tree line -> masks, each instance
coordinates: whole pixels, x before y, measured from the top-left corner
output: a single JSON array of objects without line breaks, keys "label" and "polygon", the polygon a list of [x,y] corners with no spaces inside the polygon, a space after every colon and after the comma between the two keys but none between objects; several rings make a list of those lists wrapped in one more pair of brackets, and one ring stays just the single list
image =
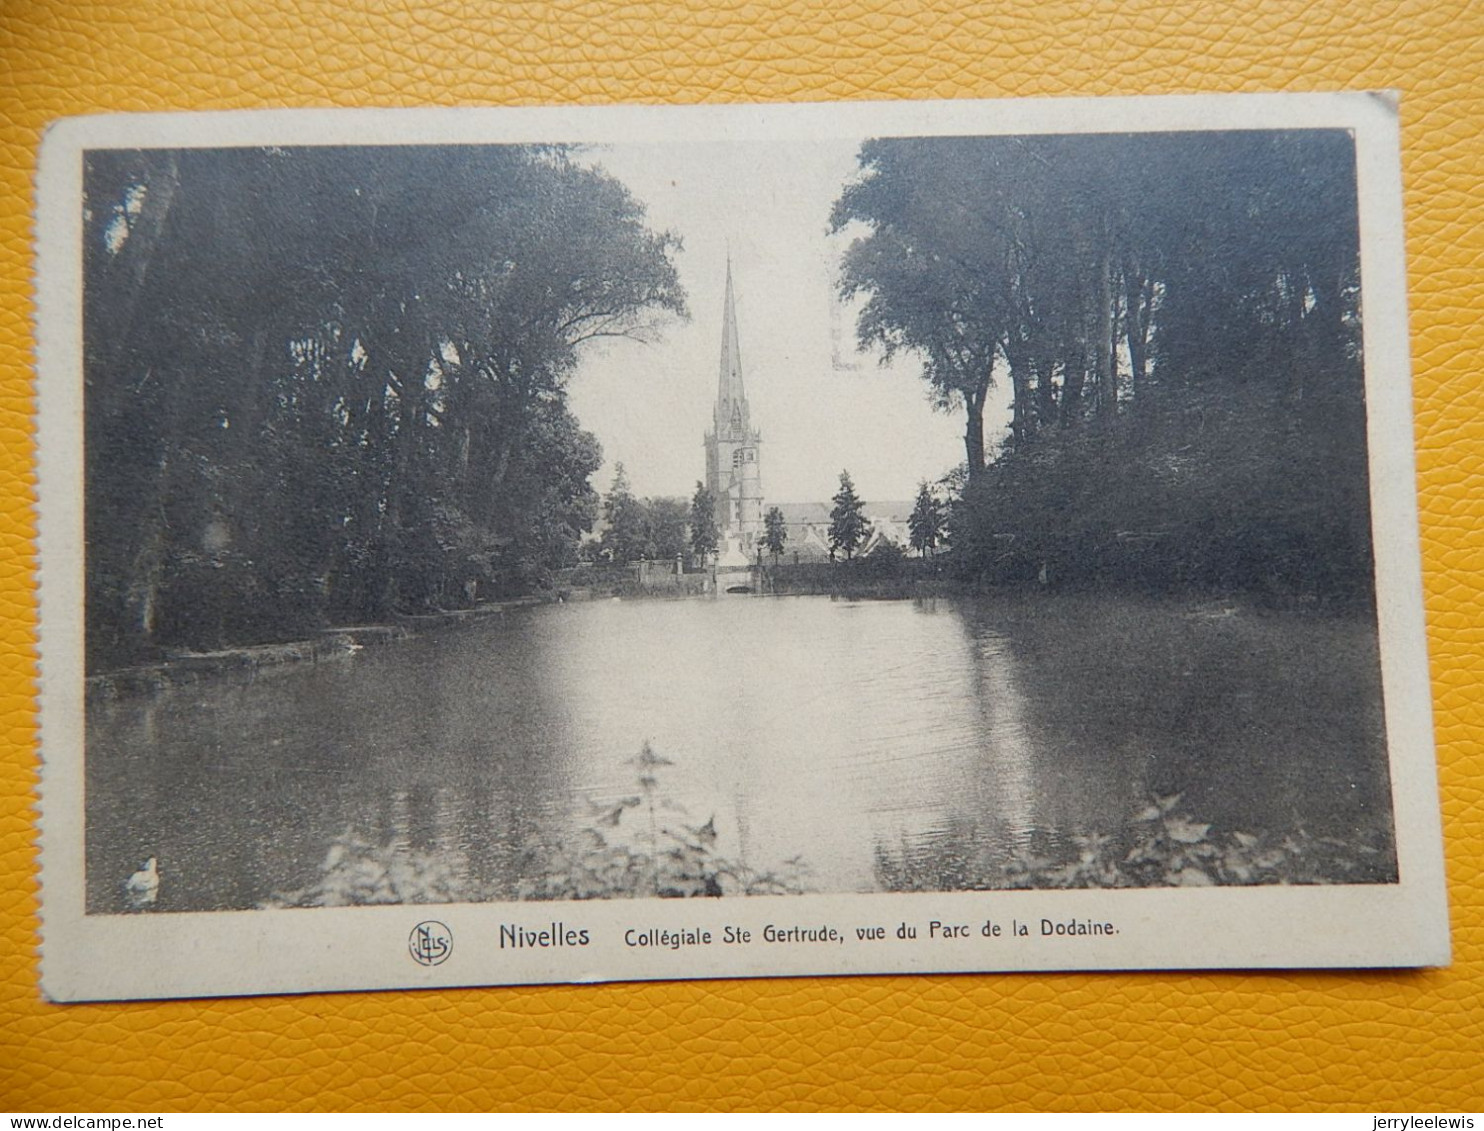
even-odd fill
[{"label": "tree line", "polygon": [[698,558],[714,550],[717,536],[713,501],[702,485],[697,484],[697,494],[691,502],[673,497],[640,498],[634,495],[623,463],[617,463],[609,489],[602,501],[603,528],[599,537],[584,544],[583,553],[586,558],[621,565],[643,561],[672,561],[689,555]]},{"label": "tree line", "polygon": [[[1368,599],[1372,590],[1360,316],[1359,244],[1353,138],[1345,131],[1301,130],[1021,137],[876,139],[860,148],[858,177],[839,195],[830,221],[833,231],[856,233],[842,264],[840,293],[861,303],[857,331],[862,347],[917,357],[934,407],[964,413],[964,462],[951,477],[953,561],[979,578],[1254,590],[1282,597]],[[985,415],[1000,402],[1008,405],[1007,420]]]},{"label": "tree line", "polygon": [[644,333],[660,318],[686,314],[672,256],[679,240],[647,228],[643,209],[622,185],[560,146],[408,147],[89,152],[85,162],[84,342],[88,655],[90,666],[117,665],[175,648],[203,649],[286,637],[323,623],[354,623],[528,589],[553,569],[572,562],[599,509],[589,478],[602,464],[600,447],[570,414],[565,391],[584,341]]},{"label": "tree line", "polygon": [[[717,500],[701,481],[689,501],[670,497],[640,498],[634,495],[623,463],[618,463],[608,491],[602,500],[603,528],[601,535],[583,546],[589,558],[615,564],[688,558],[691,567],[705,569],[719,549],[720,533],[716,519]],[[840,489],[833,497],[827,536],[832,555],[848,561],[872,538],[872,528],[848,470],[840,474]],[[944,539],[947,519],[937,495],[923,482],[909,524],[911,547],[926,558]],[[786,518],[780,506],[767,509],[757,544],[760,553],[768,553],[776,565],[786,551],[789,538]]]}]

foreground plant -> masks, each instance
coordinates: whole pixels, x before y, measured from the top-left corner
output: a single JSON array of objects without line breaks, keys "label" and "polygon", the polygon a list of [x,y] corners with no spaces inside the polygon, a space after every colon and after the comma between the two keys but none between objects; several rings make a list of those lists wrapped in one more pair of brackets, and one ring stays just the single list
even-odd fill
[{"label": "foreground plant", "polygon": [[436,855],[401,848],[396,844],[376,845],[348,830],[332,841],[315,882],[293,891],[276,893],[259,904],[264,908],[359,906],[381,904],[416,904],[476,901],[482,897],[472,892],[468,883],[451,864]]},{"label": "foreground plant", "polygon": [[718,836],[714,815],[700,826],[662,821],[664,812],[684,816],[684,808],[663,796],[657,771],[675,763],[657,754],[647,740],[634,760],[640,793],[597,808],[575,844],[537,852],[517,895],[523,899],[570,899],[802,894],[809,868],[798,855],[784,862],[778,869],[760,872],[717,851]]}]

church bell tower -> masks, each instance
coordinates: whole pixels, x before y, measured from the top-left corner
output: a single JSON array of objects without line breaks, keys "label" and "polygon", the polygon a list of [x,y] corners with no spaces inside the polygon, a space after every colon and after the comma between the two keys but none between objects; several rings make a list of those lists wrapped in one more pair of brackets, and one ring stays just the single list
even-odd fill
[{"label": "church bell tower", "polygon": [[720,556],[724,564],[729,557],[736,565],[751,561],[763,531],[762,496],[759,459],[760,433],[753,429],[743,381],[731,269],[728,260],[717,399],[714,406],[712,428],[705,434],[706,486],[715,500],[715,516],[720,535]]}]

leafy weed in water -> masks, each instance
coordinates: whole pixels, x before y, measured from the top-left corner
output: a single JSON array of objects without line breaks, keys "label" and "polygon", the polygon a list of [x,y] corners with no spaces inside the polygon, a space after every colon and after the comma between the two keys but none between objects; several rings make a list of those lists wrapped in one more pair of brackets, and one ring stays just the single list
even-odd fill
[{"label": "leafy weed in water", "polygon": [[905,848],[899,859],[878,848],[876,863],[878,884],[887,891],[1183,887],[1281,885],[1383,882],[1395,875],[1385,852],[1361,838],[1349,841],[1311,834],[1302,828],[1282,833],[1214,832],[1212,823],[1196,821],[1180,810],[1181,795],[1154,796],[1115,833],[1093,831],[1069,838],[1070,851],[1044,853],[1022,848],[1000,861],[966,861],[955,858],[951,869],[914,862]]},{"label": "leafy weed in water", "polygon": [[657,754],[647,740],[634,760],[640,793],[599,808],[574,845],[545,850],[535,861],[518,893],[520,899],[673,898],[798,894],[806,891],[808,868],[800,856],[792,857],[775,870],[758,872],[741,861],[720,855],[714,815],[698,827],[679,822],[676,828],[662,822],[661,815],[667,811],[684,816],[684,808],[662,796],[658,770],[675,763]]}]

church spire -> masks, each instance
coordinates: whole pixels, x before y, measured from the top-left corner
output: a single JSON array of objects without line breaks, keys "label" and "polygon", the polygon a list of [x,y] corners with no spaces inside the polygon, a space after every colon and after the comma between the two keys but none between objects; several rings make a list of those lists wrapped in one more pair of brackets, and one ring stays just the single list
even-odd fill
[{"label": "church spire", "polygon": [[717,402],[715,412],[715,422],[718,432],[734,429],[745,430],[748,425],[748,411],[743,382],[730,259],[728,256],[727,266],[724,315]]},{"label": "church spire", "polygon": [[725,565],[748,564],[752,559],[763,525],[759,453],[761,437],[751,426],[742,373],[735,299],[730,260],[728,255],[718,391],[714,412],[714,427],[705,434],[707,488],[715,502],[715,515],[724,548],[720,558]]}]

